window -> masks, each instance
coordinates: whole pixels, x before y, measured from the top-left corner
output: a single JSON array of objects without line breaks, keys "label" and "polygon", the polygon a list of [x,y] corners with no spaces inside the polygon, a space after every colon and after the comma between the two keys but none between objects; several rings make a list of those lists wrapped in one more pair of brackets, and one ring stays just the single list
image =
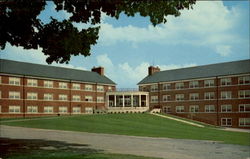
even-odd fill
[{"label": "window", "polygon": [[184,112],[184,106],[176,106],[176,111],[177,113],[182,112]]},{"label": "window", "polygon": [[9,84],[12,85],[20,85],[20,78],[14,77],[9,77]]},{"label": "window", "polygon": [[239,107],[239,112],[250,112],[250,104],[240,104]]},{"label": "window", "polygon": [[63,113],[61,114],[66,113],[68,112],[67,107],[68,106],[59,106],[59,113]]},{"label": "window", "polygon": [[155,85],[151,85],[151,91],[153,92],[158,91],[158,85],[156,83]]},{"label": "window", "polygon": [[85,96],[85,101],[90,102],[93,100],[92,97],[93,96]]},{"label": "window", "polygon": [[81,108],[79,107],[73,107],[73,114],[80,114],[81,112]]},{"label": "window", "polygon": [[249,127],[250,125],[250,118],[239,118],[239,126],[245,126]]},{"label": "window", "polygon": [[175,86],[176,89],[183,89],[184,87],[184,83],[176,83]]},{"label": "window", "polygon": [[231,99],[231,91],[224,91],[222,92],[221,93],[221,99]]},{"label": "window", "polygon": [[163,101],[170,101],[171,100],[171,96],[169,95],[163,95]]},{"label": "window", "polygon": [[214,85],[214,80],[205,80],[204,83],[205,87],[213,87]]},{"label": "window", "polygon": [[28,106],[27,108],[27,112],[30,113],[37,113],[38,111],[38,107],[36,106]]},{"label": "window", "polygon": [[63,94],[59,94],[59,100],[63,101],[67,101],[67,95]]},{"label": "window", "polygon": [[30,100],[37,100],[37,93],[32,92],[28,92],[27,95],[27,99]]},{"label": "window", "polygon": [[73,95],[72,100],[75,101],[81,101],[80,95]]},{"label": "window", "polygon": [[232,126],[232,118],[221,118],[221,126]]},{"label": "window", "polygon": [[97,86],[97,91],[102,91],[100,92],[104,91],[104,86]]},{"label": "window", "polygon": [[93,90],[93,86],[91,85],[85,85],[85,90],[88,91],[92,91]]},{"label": "window", "polygon": [[238,93],[239,98],[250,98],[250,90],[240,90]]},{"label": "window", "polygon": [[232,112],[232,105],[221,105],[221,112]]},{"label": "window", "polygon": [[44,109],[44,113],[53,113],[53,107],[51,106],[45,106]]},{"label": "window", "polygon": [[188,108],[190,108],[190,112],[199,112],[199,106],[197,105],[192,105]]},{"label": "window", "polygon": [[176,101],[183,101],[184,99],[184,94],[177,94],[175,95]]},{"label": "window", "polygon": [[63,82],[59,82],[59,88],[63,89],[67,89],[68,88],[67,83]]},{"label": "window", "polygon": [[9,98],[12,99],[20,99],[20,92],[10,91],[9,94]]},{"label": "window", "polygon": [[85,109],[85,113],[88,114],[92,114],[93,112],[93,108],[91,107],[86,107]]},{"label": "window", "polygon": [[9,113],[20,113],[20,106],[9,106]]},{"label": "window", "polygon": [[205,112],[215,112],[215,106],[213,105],[205,105]]},{"label": "window", "polygon": [[35,79],[28,79],[27,81],[27,85],[31,87],[36,87],[37,85],[37,80]]},{"label": "window", "polygon": [[45,95],[44,93],[44,100],[49,100],[47,101],[52,100],[53,100],[53,94],[46,93]]},{"label": "window", "polygon": [[170,113],[171,111],[171,106],[164,106],[163,108],[163,112],[166,113]]},{"label": "window", "polygon": [[73,83],[72,89],[76,90],[80,90],[80,84]]},{"label": "window", "polygon": [[44,87],[49,88],[53,88],[53,81],[44,81]]},{"label": "window", "polygon": [[97,102],[100,103],[104,102],[104,97],[97,97]]},{"label": "window", "polygon": [[238,84],[249,84],[250,82],[250,75],[246,75],[248,76],[243,76],[238,78]]},{"label": "window", "polygon": [[189,99],[192,100],[199,100],[199,94],[197,93],[192,93],[189,95]]},{"label": "window", "polygon": [[199,86],[199,82],[197,81],[190,81],[189,84],[189,88],[198,88]]},{"label": "window", "polygon": [[211,100],[215,98],[215,93],[213,92],[205,92],[204,95],[205,100]]},{"label": "window", "polygon": [[171,88],[171,84],[169,83],[165,84],[163,84],[163,90],[170,90]]},{"label": "window", "polygon": [[158,101],[158,96],[151,96],[151,103],[157,103]]},{"label": "window", "polygon": [[221,78],[220,82],[221,80],[221,84],[222,86],[231,85],[231,78]]}]

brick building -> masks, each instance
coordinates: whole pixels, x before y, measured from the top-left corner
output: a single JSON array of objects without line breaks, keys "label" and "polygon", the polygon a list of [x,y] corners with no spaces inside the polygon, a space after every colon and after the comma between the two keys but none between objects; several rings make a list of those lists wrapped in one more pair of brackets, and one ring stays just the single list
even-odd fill
[{"label": "brick building", "polygon": [[246,128],[250,128],[250,60],[238,61],[208,65],[186,68],[164,71],[160,71],[160,68],[151,66],[148,69],[148,76],[138,83],[140,91],[149,91],[150,109],[160,108],[164,113],[169,113],[175,115],[200,121],[215,125],[224,126]]},{"label": "brick building", "polygon": [[50,66],[27,63],[0,59],[0,117],[16,117],[18,116],[22,117],[31,116],[72,114],[89,113],[93,113],[93,111],[99,112],[99,111],[105,110],[106,91],[116,90],[116,84],[104,75],[104,68],[100,67],[91,69],[93,71],[87,71],[65,68]]}]

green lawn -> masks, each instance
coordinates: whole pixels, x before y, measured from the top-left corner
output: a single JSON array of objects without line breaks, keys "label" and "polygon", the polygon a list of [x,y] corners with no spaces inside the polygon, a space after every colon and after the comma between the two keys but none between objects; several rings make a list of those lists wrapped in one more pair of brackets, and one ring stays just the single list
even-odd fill
[{"label": "green lawn", "polygon": [[250,145],[250,133],[235,132],[231,132],[227,131],[219,130],[209,127],[202,128],[196,127],[175,121],[155,116],[148,114],[105,114],[103,115],[91,115],[81,116],[61,117],[53,119],[39,119],[27,121],[19,121],[6,123],[2,122],[1,124],[16,126],[31,127],[35,128],[52,129],[62,130],[79,131],[98,133],[116,134],[138,136],[163,137],[183,139],[211,140],[216,141],[221,141],[225,143],[230,144]]}]

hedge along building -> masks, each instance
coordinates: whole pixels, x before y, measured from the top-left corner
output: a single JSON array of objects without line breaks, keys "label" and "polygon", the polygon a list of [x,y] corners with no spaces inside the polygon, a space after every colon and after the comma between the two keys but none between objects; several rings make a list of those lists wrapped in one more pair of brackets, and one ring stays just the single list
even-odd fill
[{"label": "hedge along building", "polygon": [[164,113],[169,113],[175,115],[200,121],[215,125],[245,128],[250,128],[250,60],[241,60],[243,61],[238,61],[200,66],[164,71],[160,71],[160,68],[151,66],[148,69],[148,76],[138,83],[140,91],[149,91],[150,109],[160,108]]},{"label": "hedge along building", "polygon": [[0,117],[35,116],[48,115],[89,113],[104,111],[106,107],[105,103],[106,99],[106,91],[116,90],[116,84],[104,75],[104,68],[100,67],[91,69],[93,71],[87,71],[51,66],[20,62],[0,59]]}]

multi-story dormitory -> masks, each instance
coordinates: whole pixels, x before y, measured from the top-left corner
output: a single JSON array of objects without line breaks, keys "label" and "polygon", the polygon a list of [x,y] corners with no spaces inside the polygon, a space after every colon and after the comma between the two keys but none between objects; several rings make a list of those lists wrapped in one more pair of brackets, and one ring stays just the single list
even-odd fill
[{"label": "multi-story dormitory", "polygon": [[105,109],[105,93],[109,90],[115,90],[115,83],[104,75],[104,67],[93,68],[92,71],[86,71],[66,68],[42,65],[20,62],[0,59],[0,116],[3,117],[31,116],[72,114],[91,113],[95,111],[101,111]]},{"label": "multi-story dormitory", "polygon": [[139,87],[139,91],[117,91],[115,83],[104,75],[104,68],[100,67],[87,71],[58,67],[20,62],[0,59],[0,117],[20,117],[48,115],[66,115],[100,113],[104,112],[111,113],[140,113],[156,109],[166,113],[196,120],[215,125],[221,126],[245,128],[250,128],[250,60],[246,60],[192,67],[165,71],[160,71],[160,68],[151,66],[148,69],[148,76],[138,83]]},{"label": "multi-story dormitory", "polygon": [[140,91],[148,91],[150,100],[149,102],[150,109],[159,108],[165,113],[169,113],[175,115],[200,121],[215,125],[224,126],[246,128],[250,128],[250,60],[239,61],[215,64],[193,67],[172,70],[160,71],[160,68],[152,66],[148,68],[148,76],[138,83]]}]

